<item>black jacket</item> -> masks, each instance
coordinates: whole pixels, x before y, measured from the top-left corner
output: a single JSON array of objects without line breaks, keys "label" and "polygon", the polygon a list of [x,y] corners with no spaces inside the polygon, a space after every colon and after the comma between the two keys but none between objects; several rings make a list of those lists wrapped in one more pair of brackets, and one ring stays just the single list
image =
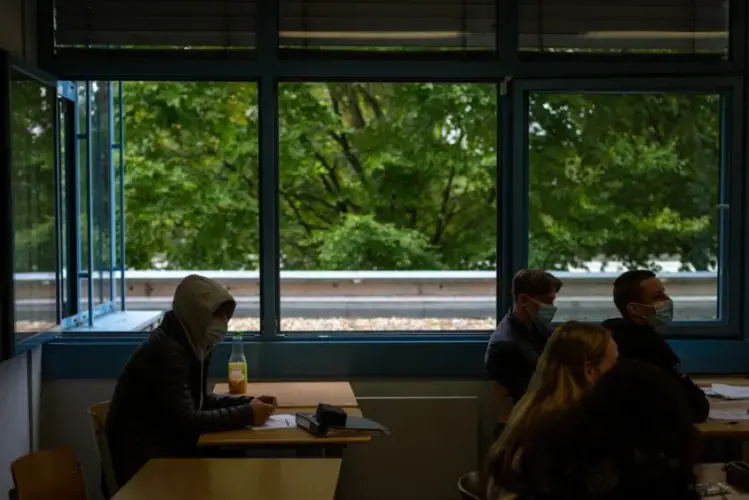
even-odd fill
[{"label": "black jacket", "polygon": [[510,311],[500,322],[497,329],[491,336],[485,356],[485,367],[489,378],[508,389],[514,403],[518,402],[526,392],[528,384],[535,370],[538,359],[543,351],[552,329],[542,324],[535,324],[530,328],[518,321]]},{"label": "black jacket", "polygon": [[238,429],[251,425],[253,418],[251,398],[216,395],[206,391],[206,380],[210,358],[201,363],[192,350],[182,329],[173,313],[168,312],[160,325],[133,354],[118,381],[110,406],[106,424],[106,434],[118,486],[124,485],[149,459],[159,457],[186,457],[197,455],[197,440],[201,434]]},{"label": "black jacket", "polygon": [[677,379],[684,392],[692,412],[692,418],[695,423],[704,422],[708,417],[710,406],[704,392],[693,382],[689,376],[681,371],[680,360],[665,340],[651,327],[647,325],[642,325],[620,318],[615,318],[604,321],[603,326],[612,332],[618,347],[620,359],[638,359],[652,363],[665,369]]}]

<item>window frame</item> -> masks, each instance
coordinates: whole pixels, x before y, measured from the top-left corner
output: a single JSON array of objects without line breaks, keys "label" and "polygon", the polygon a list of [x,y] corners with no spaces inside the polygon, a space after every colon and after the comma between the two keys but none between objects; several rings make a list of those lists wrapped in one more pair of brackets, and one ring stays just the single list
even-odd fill
[{"label": "window frame", "polygon": [[664,335],[668,338],[740,338],[747,327],[742,298],[746,283],[728,276],[741,276],[743,272],[742,259],[746,247],[742,237],[742,227],[747,220],[746,209],[731,211],[731,207],[744,207],[742,200],[746,179],[744,168],[744,114],[743,78],[730,76],[712,78],[696,76],[687,78],[636,78],[515,80],[516,92],[513,101],[514,125],[513,145],[516,152],[513,167],[517,179],[515,192],[519,194],[514,206],[522,216],[514,218],[514,233],[523,235],[520,261],[522,268],[526,265],[528,257],[528,239],[530,180],[529,163],[530,149],[528,127],[530,94],[544,93],[549,94],[719,94],[721,98],[721,154],[720,195],[723,203],[729,206],[724,210],[719,237],[718,298],[719,321],[679,321],[670,326]]},{"label": "window frame", "polygon": [[[64,159],[60,153],[60,130],[66,127],[65,137],[69,145],[75,137],[75,131],[68,128],[71,124],[70,119],[64,123],[60,120],[61,106],[68,106],[68,111],[75,108],[74,92],[66,82],[61,82],[52,75],[0,50],[0,135],[4,153],[0,159],[0,172],[5,202],[0,205],[0,238],[8,253],[0,268],[0,360],[9,359],[53,338],[58,330],[70,322],[80,318],[74,313],[67,316],[67,305],[64,301],[63,286],[67,288],[68,298],[76,280],[70,280],[69,253],[63,253],[63,233],[70,224],[65,224],[64,213],[69,207],[63,208],[63,203],[69,202],[69,196],[63,197],[62,178],[69,172],[65,168],[78,154],[66,146]],[[10,135],[10,99],[12,71],[17,71],[42,84],[47,85],[54,89],[54,104],[55,108],[53,130],[56,152],[54,156],[54,181],[56,193],[54,198],[55,256],[55,317],[57,326],[37,333],[21,341],[16,340],[15,322],[14,231],[13,227],[12,166]],[[67,273],[68,279],[63,282],[63,272]]]}]

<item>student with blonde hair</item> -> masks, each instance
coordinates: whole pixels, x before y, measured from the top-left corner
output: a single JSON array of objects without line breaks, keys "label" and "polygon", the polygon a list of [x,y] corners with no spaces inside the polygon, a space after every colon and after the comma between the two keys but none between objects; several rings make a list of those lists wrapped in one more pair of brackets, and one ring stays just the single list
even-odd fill
[{"label": "student with blonde hair", "polygon": [[513,409],[503,433],[490,449],[487,459],[485,471],[488,500],[499,500],[523,498],[527,489],[522,480],[523,452],[524,443],[532,434],[574,406],[601,375],[611,369],[617,362],[618,350],[610,332],[601,326],[571,321],[559,326],[551,336],[540,358],[535,372],[529,383],[528,390]]}]

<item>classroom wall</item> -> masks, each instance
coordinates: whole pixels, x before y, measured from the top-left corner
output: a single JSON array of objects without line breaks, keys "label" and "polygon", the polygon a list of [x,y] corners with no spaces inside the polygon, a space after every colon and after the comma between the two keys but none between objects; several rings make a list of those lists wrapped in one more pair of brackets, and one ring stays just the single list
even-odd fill
[{"label": "classroom wall", "polygon": [[7,492],[14,487],[9,466],[15,459],[38,448],[39,427],[38,423],[41,388],[41,347],[33,350],[4,362],[0,363],[0,498],[7,497]]},{"label": "classroom wall", "polygon": [[[392,429],[392,436],[378,438],[369,444],[349,448],[346,453],[339,486],[342,500],[372,500],[386,498],[407,498],[411,500],[458,500],[455,484],[461,474],[476,467],[490,441],[494,422],[490,387],[488,383],[464,381],[360,381],[352,384],[364,414],[380,421]],[[72,446],[82,463],[91,500],[100,500],[100,469],[93,435],[87,413],[87,407],[110,398],[115,385],[115,380],[50,380],[44,382],[42,390],[41,446],[45,447]]]},{"label": "classroom wall", "polygon": [[36,39],[36,0],[0,0],[0,48],[7,50],[13,55],[31,63],[35,63],[37,50]]}]

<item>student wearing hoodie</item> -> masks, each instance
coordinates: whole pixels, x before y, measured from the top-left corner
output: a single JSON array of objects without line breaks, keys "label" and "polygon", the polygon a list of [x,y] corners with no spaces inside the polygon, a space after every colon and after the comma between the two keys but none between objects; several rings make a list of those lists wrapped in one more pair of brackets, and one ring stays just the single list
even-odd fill
[{"label": "student wearing hoodie", "polygon": [[625,272],[614,281],[613,300],[622,317],[606,320],[602,325],[612,332],[619,349],[620,359],[637,359],[647,361],[663,368],[675,378],[683,390],[691,410],[691,414],[693,422],[702,422],[707,419],[709,412],[709,403],[704,393],[680,367],[680,360],[659,332],[673,320],[673,302],[666,292],[664,285],[653,272],[646,270],[634,270]]},{"label": "student wearing hoodie", "polygon": [[522,269],[514,276],[512,284],[513,307],[500,322],[496,331],[491,335],[485,355],[485,367],[489,378],[507,389],[514,403],[518,402],[525,393],[539,358],[544,349],[552,331],[550,324],[556,312],[554,301],[562,286],[562,282],[550,273],[540,269]]},{"label": "student wearing hoodie", "polygon": [[233,430],[265,423],[275,409],[275,398],[268,396],[256,398],[219,395],[206,391],[206,380],[212,348],[222,340],[228,331],[228,322],[235,310],[236,302],[222,286],[211,280],[197,275],[190,275],[181,281],[176,290],[171,311],[167,312],[160,325],[132,355],[118,381],[110,406],[106,426],[106,435],[117,483],[121,487],[150,459],[161,457],[185,457],[205,455],[197,447],[198,437],[204,433]]}]

